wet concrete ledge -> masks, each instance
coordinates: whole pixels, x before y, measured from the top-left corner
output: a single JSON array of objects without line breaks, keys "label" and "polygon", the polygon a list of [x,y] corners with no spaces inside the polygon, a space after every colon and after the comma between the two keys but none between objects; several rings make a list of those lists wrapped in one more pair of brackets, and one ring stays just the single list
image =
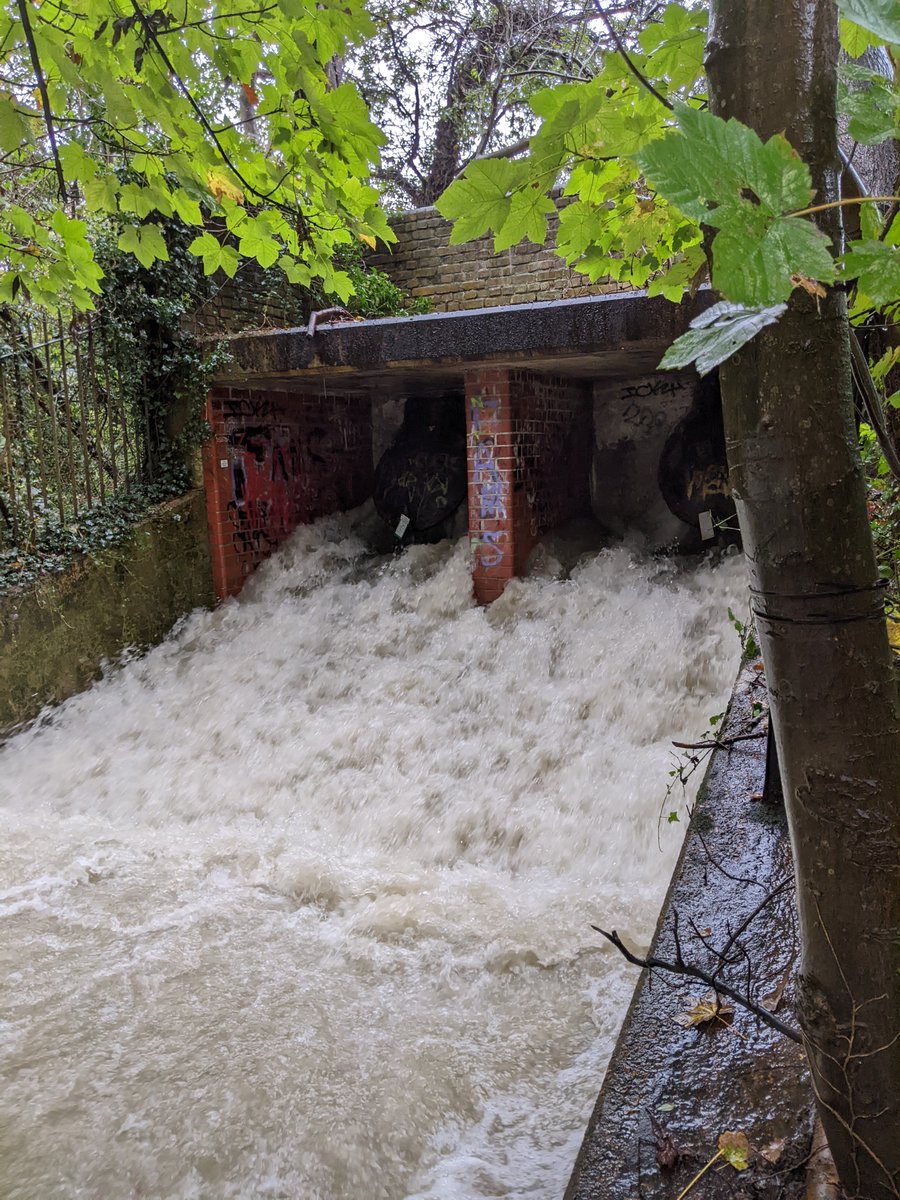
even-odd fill
[{"label": "wet concrete ledge", "polygon": [[418,377],[429,372],[450,376],[474,365],[526,365],[534,369],[586,375],[629,373],[655,369],[666,348],[713,299],[707,290],[678,305],[638,292],[445,313],[319,325],[311,339],[304,328],[258,331],[233,336],[224,342],[232,361],[216,378],[216,384],[269,383],[275,380],[302,382],[312,376],[340,374],[342,386],[363,375],[367,381],[414,368]]},{"label": "wet concrete ledge", "polygon": [[[673,1200],[716,1152],[720,1133],[742,1131],[754,1149],[747,1171],[712,1168],[690,1193],[703,1200],[746,1198],[784,1200],[805,1195],[804,1167],[810,1148],[814,1109],[810,1082],[802,1048],[738,1007],[730,1026],[716,1020],[701,1028],[682,1028],[673,1018],[709,991],[703,983],[643,971],[640,977],[565,1195],[565,1200]],[[799,949],[794,910],[790,848],[781,804],[751,799],[764,793],[766,742],[762,739],[736,743],[713,753],[651,947],[652,954],[670,961],[674,954],[673,920],[677,911],[683,955],[708,970],[713,960],[703,944],[719,948],[745,920],[752,918],[740,940],[740,960],[724,977],[765,1007],[780,995],[777,1017],[796,1026],[790,977]],[[746,728],[765,699],[763,675],[751,662],[740,673],[720,738],[724,740]],[[685,1156],[673,1168],[658,1165],[651,1116]],[[787,879],[792,880],[753,917],[766,896]]]}]

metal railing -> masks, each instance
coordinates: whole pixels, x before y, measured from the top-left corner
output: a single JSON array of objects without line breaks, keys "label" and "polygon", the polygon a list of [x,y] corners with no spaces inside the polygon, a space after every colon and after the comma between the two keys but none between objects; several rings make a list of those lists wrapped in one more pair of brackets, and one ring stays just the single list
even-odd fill
[{"label": "metal railing", "polygon": [[149,415],[135,394],[134,371],[108,325],[99,315],[27,314],[0,310],[0,546],[32,549],[47,529],[67,527],[86,511],[106,503],[117,491],[153,480],[153,462]]}]

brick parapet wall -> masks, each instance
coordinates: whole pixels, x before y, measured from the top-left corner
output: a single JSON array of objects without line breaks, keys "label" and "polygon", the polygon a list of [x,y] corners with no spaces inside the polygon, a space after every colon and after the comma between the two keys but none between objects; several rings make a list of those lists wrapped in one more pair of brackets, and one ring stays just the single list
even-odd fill
[{"label": "brick parapet wall", "polygon": [[204,448],[203,463],[215,590],[219,600],[238,593],[249,574],[298,526],[333,512],[353,508],[368,498],[372,490],[372,442],[370,405],[358,397],[223,387],[210,392],[206,411],[213,435]]},{"label": "brick parapet wall", "polygon": [[254,260],[244,260],[233,279],[219,271],[208,280],[208,294],[198,300],[194,309],[184,320],[184,327],[197,336],[217,336],[261,328],[287,328],[306,324],[311,306],[310,296],[306,289],[289,283],[279,267],[264,271]]},{"label": "brick parapet wall", "polygon": [[523,571],[529,554],[541,536],[568,520],[590,512],[589,472],[591,449],[591,407],[587,384],[521,370],[479,369],[466,374],[469,529],[473,558],[473,586],[477,601],[487,604],[501,595],[509,580]]},{"label": "brick parapet wall", "polygon": [[[367,262],[388,274],[394,283],[414,297],[427,297],[437,312],[584,297],[621,290],[621,285],[607,280],[594,283],[572,269],[554,251],[559,216],[550,215],[547,245],[541,248],[527,241],[494,255],[490,236],[457,246],[449,245],[451,227],[433,207],[402,213],[391,221],[398,240],[390,252],[368,255]],[[567,201],[557,201],[561,208]]]}]

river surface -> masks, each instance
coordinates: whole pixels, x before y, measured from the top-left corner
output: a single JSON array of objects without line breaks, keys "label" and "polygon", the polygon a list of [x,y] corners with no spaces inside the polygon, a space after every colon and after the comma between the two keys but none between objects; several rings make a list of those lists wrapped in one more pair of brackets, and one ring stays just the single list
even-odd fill
[{"label": "river surface", "polygon": [[305,528],[253,578],[239,601],[187,619],[161,647],[127,664],[8,744],[0,754],[0,1192],[2,1200],[283,1198],[293,1200],[472,1200],[484,1197],[560,1199],[635,979],[634,971],[600,944],[589,923],[601,920],[640,945],[649,939],[684,827],[657,823],[674,736],[700,734],[727,699],[740,648],[725,611],[740,605],[745,575],[738,559],[686,568],[617,548],[587,556],[564,578],[548,553],[487,612],[472,605],[465,542],[413,548],[397,559],[373,558],[348,515]]}]

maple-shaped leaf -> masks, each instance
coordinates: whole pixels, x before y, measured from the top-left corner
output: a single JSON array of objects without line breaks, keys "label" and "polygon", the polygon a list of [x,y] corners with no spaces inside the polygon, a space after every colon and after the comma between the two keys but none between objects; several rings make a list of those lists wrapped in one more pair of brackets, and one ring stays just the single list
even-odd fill
[{"label": "maple-shaped leaf", "polygon": [[504,159],[476,160],[468,166],[464,175],[449,186],[435,204],[442,216],[455,223],[450,242],[455,244],[481,236],[491,230],[498,234],[510,214],[511,202],[510,191],[520,174],[518,165]]},{"label": "maple-shaped leaf", "polygon": [[751,307],[771,305],[787,300],[792,290],[791,275],[798,274],[831,283],[836,275],[827,237],[809,220],[793,215],[807,208],[813,194],[809,169],[782,135],[776,134],[764,143],[753,130],[734,119],[726,121],[707,112],[680,106],[677,111],[678,127],[634,155],[650,184],[688,218],[719,229],[712,243],[713,284],[727,299]]},{"label": "maple-shaped leaf", "polygon": [[672,1019],[684,1028],[701,1027],[714,1021],[719,1020],[726,1024],[734,1014],[734,1006],[720,999],[715,992],[709,992],[703,997],[692,1002],[692,1007],[675,1015]]},{"label": "maple-shaped leaf", "polygon": [[692,321],[688,331],[682,335],[670,346],[659,365],[661,369],[676,369],[695,363],[699,374],[704,375],[728,359],[763,329],[777,322],[787,309],[786,305],[748,307],[723,301],[714,305]]},{"label": "maple-shaped leaf", "polygon": [[844,266],[841,276],[845,279],[858,279],[859,289],[875,304],[879,306],[896,300],[900,294],[900,248],[881,241],[872,240],[850,241],[844,259]]},{"label": "maple-shaped leaf", "polygon": [[719,1151],[726,1162],[738,1171],[746,1170],[749,1164],[750,1144],[745,1134],[741,1132],[726,1131],[719,1136],[718,1143]]},{"label": "maple-shaped leaf", "polygon": [[873,33],[879,38],[892,43],[900,43],[900,7],[895,0],[838,0],[838,6],[843,18]]}]

